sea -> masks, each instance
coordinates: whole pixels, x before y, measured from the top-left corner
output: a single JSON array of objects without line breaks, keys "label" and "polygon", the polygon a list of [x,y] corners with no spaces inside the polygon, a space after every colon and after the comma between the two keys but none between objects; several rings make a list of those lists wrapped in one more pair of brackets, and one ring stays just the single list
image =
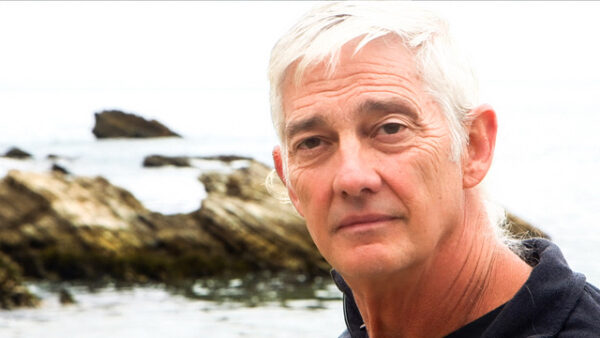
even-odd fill
[{"label": "sea", "polygon": [[[167,214],[197,210],[206,194],[197,176],[206,171],[225,169],[209,161],[199,161],[191,168],[142,168],[143,157],[154,154],[180,156],[242,155],[271,164],[271,152],[277,140],[270,123],[266,66],[272,44],[311,4],[300,2],[247,3],[183,2],[59,2],[25,3],[9,2],[0,5],[0,33],[3,48],[0,61],[0,155],[14,145],[34,155],[29,161],[0,158],[0,177],[10,170],[47,171],[56,163],[76,175],[101,176],[133,193],[148,209]],[[483,183],[489,199],[548,233],[560,247],[572,269],[585,274],[589,282],[600,286],[600,131],[600,72],[597,66],[600,51],[595,45],[600,4],[429,3],[444,10],[470,49],[481,80],[481,101],[491,104],[498,116],[499,128],[493,166]],[[193,297],[161,286],[75,285],[52,285],[29,282],[28,287],[43,300],[39,308],[0,311],[0,337],[336,337],[344,327],[340,293],[327,281],[284,298],[275,296],[259,302],[248,302],[256,290],[243,288],[244,280],[195,281]],[[92,134],[94,113],[113,108],[158,120],[180,134],[183,138],[96,140]],[[60,288],[69,289],[77,303],[63,306],[58,300]],[[210,298],[201,296],[216,285],[223,293]],[[269,277],[262,282],[273,285]]]}]

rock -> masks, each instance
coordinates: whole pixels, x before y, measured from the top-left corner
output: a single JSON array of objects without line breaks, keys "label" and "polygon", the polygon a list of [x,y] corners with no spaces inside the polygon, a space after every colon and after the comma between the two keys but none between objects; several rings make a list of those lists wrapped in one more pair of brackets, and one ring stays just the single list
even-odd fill
[{"label": "rock", "polygon": [[2,156],[4,157],[18,159],[27,159],[32,157],[33,156],[29,153],[24,151],[16,147],[12,147]]},{"label": "rock", "polygon": [[[251,271],[287,271],[306,274],[327,274],[328,267],[314,247],[300,217],[289,208],[269,196],[262,183],[269,168],[251,161],[250,167],[237,170],[231,175],[216,173],[234,195],[210,194],[200,210],[187,214],[163,215],[149,211],[127,191],[112,185],[103,178],[74,177],[56,173],[33,173],[10,171],[0,183],[0,250],[21,266],[26,277],[55,280],[101,280],[106,279],[130,282],[160,281],[167,282],[224,274],[241,274]],[[261,188],[260,192],[252,192],[253,187]]]},{"label": "rock", "polygon": [[195,159],[201,160],[216,161],[221,162],[225,164],[229,164],[235,161],[249,161],[253,159],[244,156],[232,155],[204,156],[198,156],[194,157],[188,156],[172,156],[154,155],[150,155],[145,157],[143,164],[144,167],[160,167],[164,166],[187,167],[191,167],[192,165],[191,161]]},{"label": "rock", "polygon": [[225,163],[229,163],[234,161],[243,160],[253,160],[252,158],[244,156],[234,155],[219,155],[215,156],[207,156],[197,157],[198,159],[207,160],[217,160]]},{"label": "rock", "polygon": [[75,304],[76,302],[71,292],[69,292],[69,290],[65,288],[61,288],[59,292],[59,302],[63,305],[68,305]]},{"label": "rock", "polygon": [[539,229],[528,222],[510,213],[507,213],[507,219],[506,226],[510,233],[516,238],[522,239],[538,237],[545,238],[550,240],[552,238],[547,234]]},{"label": "rock", "polygon": [[143,167],[158,167],[165,166],[186,167],[190,167],[190,162],[189,157],[179,156],[171,157],[167,156],[155,155],[150,155],[145,157],[143,163]]},{"label": "rock", "polygon": [[39,298],[31,294],[22,284],[21,268],[7,256],[0,251],[0,308],[5,309],[12,309],[18,307],[32,307],[39,304]]},{"label": "rock", "polygon": [[51,171],[67,175],[71,173],[67,170],[67,169],[62,166],[55,163],[51,166]]},{"label": "rock", "polygon": [[179,137],[181,136],[172,131],[158,121],[154,120],[149,121],[136,115],[114,110],[109,111],[105,111],[95,114],[95,125],[92,131],[97,138],[115,138],[117,137],[134,138],[166,137],[171,136]]},{"label": "rock", "polygon": [[[330,268],[318,252],[309,235],[303,219],[298,215],[290,204],[283,203],[272,196],[265,187],[265,179],[272,169],[256,161],[250,161],[248,167],[238,169],[229,174],[215,172],[202,175],[200,179],[205,186],[207,194],[198,213],[207,231],[215,238],[221,241],[230,253],[239,256],[249,264],[255,265],[260,268],[272,268],[305,273],[310,275],[325,274]],[[284,189],[280,181],[277,189]]]}]

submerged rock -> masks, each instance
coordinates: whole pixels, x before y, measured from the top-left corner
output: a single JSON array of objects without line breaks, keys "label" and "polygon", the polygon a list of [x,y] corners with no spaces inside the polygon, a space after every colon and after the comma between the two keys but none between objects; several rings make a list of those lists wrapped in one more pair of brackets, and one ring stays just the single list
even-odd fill
[{"label": "submerged rock", "polygon": [[147,120],[139,116],[116,110],[99,112],[95,114],[95,125],[92,131],[97,138],[115,138],[119,137],[128,138],[140,138],[163,137],[173,136],[180,137],[180,136],[156,120]]},{"label": "submerged rock", "polygon": [[29,153],[23,150],[16,147],[12,147],[2,156],[4,157],[16,159],[27,159],[32,157],[33,156]]}]

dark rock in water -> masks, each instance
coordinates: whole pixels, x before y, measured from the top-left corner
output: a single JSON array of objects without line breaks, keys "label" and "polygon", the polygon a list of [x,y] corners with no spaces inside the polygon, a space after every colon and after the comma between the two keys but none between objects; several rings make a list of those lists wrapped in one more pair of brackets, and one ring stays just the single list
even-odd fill
[{"label": "dark rock in water", "polygon": [[163,137],[174,136],[179,137],[181,136],[172,131],[158,121],[154,120],[149,121],[139,116],[115,110],[105,111],[95,114],[95,125],[92,131],[97,138],[114,138],[118,137],[129,138],[140,138]]},{"label": "dark rock in water", "polygon": [[207,160],[216,160],[221,161],[227,163],[240,160],[253,160],[252,158],[243,156],[233,155],[218,155],[216,156],[206,156],[198,157],[198,159]]},{"label": "dark rock in water", "polygon": [[16,147],[12,147],[2,156],[4,157],[18,159],[27,159],[32,157],[33,156],[29,153],[24,151]]},{"label": "dark rock in water", "polygon": [[177,156],[173,157],[158,155],[150,155],[145,157],[143,164],[144,167],[158,167],[165,166],[186,167],[190,167],[190,162],[189,157],[181,156]]},{"label": "dark rock in water", "polygon": [[192,165],[190,161],[194,159],[215,161],[219,161],[228,164],[234,161],[244,160],[247,161],[253,160],[251,158],[242,156],[234,155],[203,156],[198,157],[182,156],[172,156],[154,155],[150,155],[145,157],[143,164],[144,167],[159,167],[166,166],[187,167],[191,167]]},{"label": "dark rock in water", "polygon": [[61,288],[59,292],[59,301],[62,305],[66,305],[75,304],[76,302],[71,292],[65,288]]},{"label": "dark rock in water", "polygon": [[62,166],[55,163],[54,163],[51,168],[51,171],[61,173],[67,175],[71,173],[67,170],[67,169]]},{"label": "dark rock in water", "polygon": [[12,309],[18,307],[32,307],[39,304],[39,298],[31,294],[22,284],[21,268],[6,255],[0,252],[0,309]]}]

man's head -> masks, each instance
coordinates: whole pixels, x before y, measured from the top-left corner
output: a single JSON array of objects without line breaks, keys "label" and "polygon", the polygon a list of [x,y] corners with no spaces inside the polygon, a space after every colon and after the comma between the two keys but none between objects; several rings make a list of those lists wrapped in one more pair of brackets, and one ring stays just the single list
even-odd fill
[{"label": "man's head", "polygon": [[401,4],[397,13],[390,10],[379,11],[343,3],[324,6],[311,12],[275,46],[271,62],[272,106],[275,126],[280,136],[283,149],[275,148],[274,155],[277,172],[285,183],[294,206],[306,219],[309,232],[324,257],[345,276],[358,275],[363,276],[406,269],[425,264],[436,255],[444,242],[456,238],[457,224],[464,224],[473,208],[467,204],[480,202],[473,190],[486,174],[492,159],[496,128],[495,113],[487,106],[475,107],[474,80],[461,58],[453,52],[444,23],[430,13]]},{"label": "man's head", "polygon": [[[269,67],[269,76],[271,87],[271,110],[274,126],[282,143],[284,154],[287,149],[284,139],[284,114],[282,104],[282,83],[286,77],[291,77],[298,82],[307,66],[325,61],[328,74],[336,68],[340,49],[350,41],[360,37],[360,43],[356,44],[356,52],[366,45],[372,40],[385,35],[394,35],[400,38],[402,44],[414,53],[416,68],[423,81],[425,91],[432,95],[444,112],[451,128],[454,160],[458,159],[460,149],[466,140],[464,124],[468,119],[467,113],[474,107],[477,101],[477,82],[468,63],[450,38],[446,22],[431,12],[418,7],[408,2],[357,4],[356,3],[331,3],[317,7],[307,14],[279,40],[273,49]],[[289,72],[292,64],[296,66],[294,72]]]}]

